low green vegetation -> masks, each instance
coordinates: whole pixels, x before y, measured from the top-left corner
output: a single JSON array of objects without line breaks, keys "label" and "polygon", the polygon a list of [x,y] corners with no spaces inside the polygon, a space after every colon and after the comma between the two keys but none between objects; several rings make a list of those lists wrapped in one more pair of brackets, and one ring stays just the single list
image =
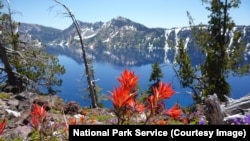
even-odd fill
[{"label": "low green vegetation", "polygon": [[9,99],[10,98],[10,94],[9,94],[5,92],[0,92],[0,99]]}]

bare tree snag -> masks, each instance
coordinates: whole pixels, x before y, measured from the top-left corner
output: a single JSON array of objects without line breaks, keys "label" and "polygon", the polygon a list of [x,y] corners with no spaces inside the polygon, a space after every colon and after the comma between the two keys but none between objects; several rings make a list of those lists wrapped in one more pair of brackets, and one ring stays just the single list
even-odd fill
[{"label": "bare tree snag", "polygon": [[216,94],[212,95],[210,95],[205,99],[204,103],[206,107],[206,112],[205,114],[208,121],[210,125],[220,125],[224,124],[224,115],[221,109],[220,104],[218,98]]},{"label": "bare tree snag", "polygon": [[86,54],[85,48],[83,43],[83,39],[81,33],[80,27],[76,19],[75,18],[74,14],[71,12],[67,6],[56,0],[53,0],[60,5],[65,8],[68,14],[72,20],[76,29],[78,35],[80,40],[80,43],[82,51],[82,55],[84,63],[86,76],[87,78],[88,88],[92,103],[92,108],[97,108],[97,101],[98,103],[97,94],[95,88],[95,84],[93,71],[90,65],[92,65],[90,61],[88,60],[90,60]]}]

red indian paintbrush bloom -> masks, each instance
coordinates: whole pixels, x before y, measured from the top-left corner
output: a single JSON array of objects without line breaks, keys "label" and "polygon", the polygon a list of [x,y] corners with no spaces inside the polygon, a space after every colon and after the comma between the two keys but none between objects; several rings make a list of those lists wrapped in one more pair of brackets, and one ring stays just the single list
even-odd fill
[{"label": "red indian paintbrush bloom", "polygon": [[134,91],[136,87],[136,86],[138,83],[138,78],[134,73],[133,71],[128,71],[126,68],[118,79],[119,83],[120,81],[121,87],[125,87],[123,88],[128,89],[131,91]]},{"label": "red indian paintbrush bloom", "polygon": [[157,110],[163,107],[164,105],[162,101],[164,99],[168,99],[175,93],[170,84],[165,84],[162,82],[161,81],[157,87],[155,86],[151,89],[153,89],[153,95],[151,95],[148,99],[148,107],[152,113],[153,114],[155,114]]},{"label": "red indian paintbrush bloom", "polygon": [[130,102],[131,104],[131,100],[134,100],[135,93],[131,93],[129,89],[125,89],[124,87],[118,87],[120,88],[115,88],[110,98],[113,103],[114,108],[121,108],[129,104]]},{"label": "red indian paintbrush bloom", "polygon": [[70,117],[69,120],[69,125],[76,125],[77,123],[77,121],[75,117]]},{"label": "red indian paintbrush bloom", "polygon": [[159,109],[163,108],[164,107],[164,103],[160,100],[156,98],[158,97],[154,95],[151,95],[147,100],[148,104],[147,107],[153,115],[155,115]]},{"label": "red indian paintbrush bloom", "polygon": [[32,116],[31,122],[33,125],[37,125],[42,122],[42,121],[46,116],[47,113],[46,112],[45,108],[37,104],[33,104],[31,114],[31,118]]},{"label": "red indian paintbrush bloom", "polygon": [[175,93],[170,84],[165,84],[162,82],[160,82],[158,86],[159,87],[153,87],[153,94],[156,98],[158,101],[165,99],[168,99]]},{"label": "red indian paintbrush bloom", "polygon": [[0,136],[2,134],[5,128],[6,124],[6,119],[4,118],[0,124]]},{"label": "red indian paintbrush bloom", "polygon": [[128,101],[127,105],[129,105],[132,109],[133,107],[135,111],[139,113],[143,112],[146,108],[145,107],[143,104],[138,101],[134,100],[129,100],[131,101]]},{"label": "red indian paintbrush bloom", "polygon": [[142,103],[138,102],[136,102],[135,109],[136,111],[140,113],[144,111],[146,109],[144,105]]},{"label": "red indian paintbrush bloom", "polygon": [[180,108],[178,104],[175,104],[172,108],[166,111],[165,114],[175,119],[176,119],[180,118],[182,114],[182,110]]}]

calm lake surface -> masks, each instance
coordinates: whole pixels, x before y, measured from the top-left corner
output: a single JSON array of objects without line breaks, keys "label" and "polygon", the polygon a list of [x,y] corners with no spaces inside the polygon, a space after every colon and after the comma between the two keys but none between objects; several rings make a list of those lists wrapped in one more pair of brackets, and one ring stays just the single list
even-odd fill
[{"label": "calm lake surface", "polygon": [[[83,64],[80,64],[71,58],[63,55],[59,55],[58,57],[61,65],[64,65],[67,73],[61,76],[63,82],[62,86],[56,88],[62,91],[57,94],[62,97],[66,101],[74,101],[78,102],[83,106],[89,106],[91,103],[86,90],[85,90],[87,82],[86,81],[86,77],[84,77],[84,68]],[[94,62],[93,66],[94,66],[95,75],[96,83],[101,89],[101,93],[109,96],[111,91],[118,85],[117,76],[118,78],[124,69],[132,70],[139,78],[139,82],[140,92],[147,90],[150,84],[149,79],[151,72],[151,64],[149,64],[137,67],[127,67],[115,66],[109,63],[99,62]],[[192,97],[187,92],[190,90],[181,88],[179,84],[178,80],[171,66],[172,65],[163,65],[162,70],[164,77],[162,80],[166,83],[171,83],[173,88],[177,93],[170,99],[165,101],[166,107],[171,107],[174,103],[178,102],[181,106],[187,106],[193,103]],[[231,85],[232,89],[232,98],[239,98],[249,93],[250,93],[250,76],[245,76],[243,77],[231,77],[227,79]],[[105,105],[104,106],[109,108],[113,106],[110,100],[106,100],[101,102]]]}]

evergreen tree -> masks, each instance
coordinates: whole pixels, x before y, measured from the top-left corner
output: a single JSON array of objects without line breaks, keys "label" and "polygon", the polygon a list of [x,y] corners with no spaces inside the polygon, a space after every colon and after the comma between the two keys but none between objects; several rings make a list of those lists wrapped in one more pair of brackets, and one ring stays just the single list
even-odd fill
[{"label": "evergreen tree", "polygon": [[178,70],[174,69],[179,79],[182,86],[183,87],[187,87],[191,89],[193,91],[194,95],[193,99],[198,103],[201,101],[199,94],[200,92],[201,91],[197,90],[199,84],[200,85],[199,81],[197,81],[198,77],[195,72],[196,72],[196,69],[192,67],[191,63],[191,59],[187,52],[187,51],[184,47],[184,43],[183,39],[180,39],[178,42],[177,49],[178,47],[178,52],[176,56],[176,62],[178,65]]},{"label": "evergreen tree", "polygon": [[[180,55],[176,58],[179,65],[180,69],[178,73],[181,78],[183,86],[192,88],[196,94],[202,94],[202,96],[217,94],[219,99],[222,101],[226,101],[225,95],[230,95],[230,86],[226,79],[231,72],[233,72],[238,75],[249,74],[250,70],[249,64],[245,64],[243,59],[244,53],[245,44],[241,41],[241,33],[236,31],[232,30],[235,25],[230,16],[228,12],[231,8],[235,8],[239,7],[240,0],[233,0],[227,1],[213,0],[209,1],[205,0],[202,0],[202,2],[211,4],[205,8],[211,12],[209,16],[209,21],[207,26],[202,25],[194,26],[193,20],[189,13],[188,14],[195,39],[197,44],[200,48],[202,52],[206,56],[204,62],[201,62],[201,65],[197,67],[190,67],[190,63],[187,58],[187,53],[182,51],[182,47],[183,45],[182,41],[179,41],[179,47],[178,51],[184,53],[184,55]],[[231,35],[234,35],[232,40],[230,40]]]},{"label": "evergreen tree", "polygon": [[[17,77],[12,70],[11,63],[10,65],[7,53],[7,49],[5,48],[4,37],[5,37],[4,34],[6,33],[4,33],[7,17],[8,15],[4,13],[1,12],[0,15],[0,25],[1,29],[0,38],[0,58],[4,66],[5,67],[1,69],[1,75],[4,72],[7,74],[7,77],[9,85],[10,85],[17,88],[18,89],[24,89],[22,85],[22,81],[17,78]],[[2,1],[0,1],[0,9],[2,9],[4,7],[2,3]],[[1,77],[1,79],[4,79],[6,78],[2,76]],[[2,81],[4,80],[0,80]]]},{"label": "evergreen tree", "polygon": [[59,86],[62,84],[62,80],[58,78],[58,76],[65,73],[64,67],[60,65],[58,59],[54,56],[49,55],[42,50],[39,45],[37,45],[38,42],[31,39],[26,39],[22,38],[19,34],[18,29],[19,24],[13,21],[12,20],[12,12],[10,8],[10,4],[6,0],[6,5],[8,13],[1,13],[0,18],[1,33],[0,42],[0,60],[3,62],[4,68],[0,68],[2,71],[1,75],[4,75],[4,71],[7,76],[7,80],[5,77],[1,77],[1,82],[6,82],[6,86],[11,86],[15,87],[15,92],[19,92],[29,88],[34,90],[38,90],[38,85],[46,87],[49,92],[53,92],[52,86],[56,85]]},{"label": "evergreen tree", "polygon": [[149,81],[151,81],[149,82],[153,81],[155,86],[156,85],[160,82],[161,78],[163,78],[163,74],[161,69],[158,63],[155,63],[151,65],[152,69],[152,70]]},{"label": "evergreen tree", "polygon": [[153,84],[151,84],[149,90],[148,89],[147,93],[152,94],[152,89],[155,85],[156,88],[158,86],[160,81],[161,81],[161,78],[163,78],[163,74],[161,69],[158,63],[155,63],[151,65],[152,69],[152,70],[149,81],[151,81],[149,82],[153,81]]}]

